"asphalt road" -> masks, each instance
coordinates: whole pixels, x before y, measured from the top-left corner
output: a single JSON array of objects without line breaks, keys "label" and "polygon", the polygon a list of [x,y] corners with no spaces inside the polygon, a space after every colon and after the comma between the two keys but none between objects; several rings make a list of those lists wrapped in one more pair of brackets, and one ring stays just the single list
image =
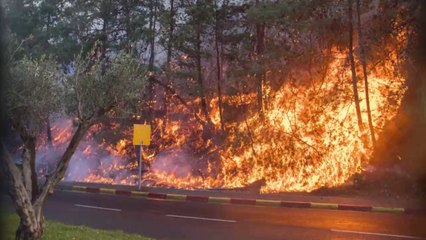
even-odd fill
[{"label": "asphalt road", "polygon": [[153,199],[144,199],[135,197],[61,191],[56,191],[46,202],[45,213],[47,218],[70,224],[85,225],[96,228],[116,230],[121,230],[131,233],[139,233],[157,239],[266,239],[295,239],[331,239],[335,240],[349,239],[426,239],[426,216],[402,214],[343,211],[316,209],[273,208],[273,207],[234,205],[222,205],[191,202],[181,202]]}]

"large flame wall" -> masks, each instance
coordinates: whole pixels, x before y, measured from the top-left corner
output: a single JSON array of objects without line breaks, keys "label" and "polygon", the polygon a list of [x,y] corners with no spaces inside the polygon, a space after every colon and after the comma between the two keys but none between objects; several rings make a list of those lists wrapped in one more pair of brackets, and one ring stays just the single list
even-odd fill
[{"label": "large flame wall", "polygon": [[[170,107],[169,119],[155,119],[153,142],[158,146],[155,151],[147,150],[143,157],[150,163],[144,177],[144,184],[184,188],[210,188],[215,187],[232,188],[243,187],[260,180],[264,182],[261,192],[302,191],[311,191],[321,187],[331,187],[343,184],[353,175],[362,171],[368,164],[373,151],[369,140],[370,136],[368,131],[364,83],[361,71],[358,72],[358,88],[364,126],[364,131],[360,133],[356,116],[350,70],[348,65],[346,52],[337,52],[329,63],[325,76],[306,81],[289,79],[277,90],[272,90],[267,83],[263,93],[268,96],[265,107],[264,116],[260,117],[254,106],[241,113],[237,120],[229,121],[225,124],[226,138],[218,144],[210,139],[203,139],[203,127],[194,120],[194,115],[181,105]],[[137,179],[137,165],[131,142],[131,127],[122,128],[117,124],[112,131],[121,131],[125,137],[113,144],[109,144],[104,138],[100,143],[92,138],[99,129],[96,125],[82,143],[77,153],[73,158],[65,180],[72,180],[118,184],[135,184]],[[369,71],[368,77],[371,111],[376,136],[379,136],[386,123],[397,114],[405,89],[404,79],[393,64],[396,56],[390,56],[381,66]],[[72,133],[71,121],[67,120],[53,126],[54,145],[60,153]],[[256,95],[252,93],[223,97],[224,104],[237,106],[245,105],[256,106]],[[213,98],[210,102],[211,119],[216,132],[220,132],[220,125],[217,98]],[[39,151],[39,162],[43,162],[50,150],[40,146]],[[189,107],[196,108],[199,102],[195,101]]]}]

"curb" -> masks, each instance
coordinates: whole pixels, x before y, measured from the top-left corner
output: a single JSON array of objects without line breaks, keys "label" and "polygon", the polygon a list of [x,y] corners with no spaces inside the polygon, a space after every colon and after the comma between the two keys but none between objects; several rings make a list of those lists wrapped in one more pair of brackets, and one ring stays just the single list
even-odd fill
[{"label": "curb", "polygon": [[[307,208],[322,209],[335,210],[354,211],[371,212],[394,213],[404,213],[409,214],[426,213],[426,209],[402,208],[396,208],[372,206],[331,203],[310,202],[296,201],[273,200],[257,199],[233,198],[221,197],[199,196],[192,195],[170,194],[150,192],[123,190],[119,190],[107,188],[96,188],[76,185],[72,185],[71,191],[104,194],[113,195],[134,196],[151,199],[159,199],[184,202],[196,202],[214,204],[226,204],[249,205],[254,205],[272,207],[299,208]],[[57,190],[69,190],[60,188]]]}]

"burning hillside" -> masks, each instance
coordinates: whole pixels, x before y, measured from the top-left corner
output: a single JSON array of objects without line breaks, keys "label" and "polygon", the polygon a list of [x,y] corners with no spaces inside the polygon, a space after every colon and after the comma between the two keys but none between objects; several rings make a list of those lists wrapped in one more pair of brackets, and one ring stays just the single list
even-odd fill
[{"label": "burning hillside", "polygon": [[[223,134],[221,131],[217,98],[212,98],[209,103],[211,119],[212,136],[206,138],[203,124],[199,120],[201,113],[190,112],[189,109],[195,109],[197,102],[183,106],[177,102],[170,105],[168,115],[153,120],[153,144],[143,152],[144,165],[143,184],[150,185],[183,188],[211,188],[215,187],[232,188],[243,187],[259,180],[266,181],[261,192],[304,191],[311,191],[321,187],[330,187],[344,184],[353,174],[361,172],[368,164],[373,152],[369,137],[368,127],[361,133],[358,127],[347,57],[347,53],[336,50],[323,75],[309,81],[302,79],[290,79],[281,87],[276,89],[266,86],[265,91],[268,98],[263,117],[252,107],[256,100],[255,94],[248,93],[222,97],[225,107],[234,109],[236,115],[226,122]],[[117,124],[110,126],[96,125],[85,138],[73,160],[65,178],[67,180],[134,185],[137,181],[137,169],[136,152],[130,141],[132,129],[128,126]],[[392,56],[379,67],[375,68],[368,74],[371,111],[374,128],[378,137],[386,123],[396,115],[406,88],[403,77],[393,63],[397,56]],[[60,152],[72,132],[72,120],[59,119],[53,124],[52,133],[54,137],[53,148]],[[363,122],[367,124],[364,82],[359,79],[358,84]],[[39,164],[53,158],[47,148],[39,147]],[[115,140],[99,137],[101,132],[119,133],[122,138]],[[135,116],[134,122],[141,117]]]}]

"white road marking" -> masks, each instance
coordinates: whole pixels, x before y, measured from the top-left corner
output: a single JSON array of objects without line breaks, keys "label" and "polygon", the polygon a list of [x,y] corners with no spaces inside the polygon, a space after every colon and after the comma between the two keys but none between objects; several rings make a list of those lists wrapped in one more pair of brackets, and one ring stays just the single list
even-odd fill
[{"label": "white road marking", "polygon": [[96,209],[104,210],[115,211],[119,212],[123,211],[121,209],[109,208],[95,206],[85,205],[78,204],[74,204],[74,206],[79,207],[89,208]]},{"label": "white road marking", "polygon": [[196,217],[190,216],[174,215],[165,215],[168,217],[181,218],[192,219],[201,220],[212,221],[225,222],[234,223],[238,221],[234,220],[218,219],[212,218]]},{"label": "white road marking", "polygon": [[414,236],[401,235],[391,234],[380,233],[368,232],[355,231],[345,230],[333,229],[329,229],[334,232],[351,233],[359,234],[370,235],[380,236],[389,237],[399,238],[414,239],[426,239],[426,238]]}]

